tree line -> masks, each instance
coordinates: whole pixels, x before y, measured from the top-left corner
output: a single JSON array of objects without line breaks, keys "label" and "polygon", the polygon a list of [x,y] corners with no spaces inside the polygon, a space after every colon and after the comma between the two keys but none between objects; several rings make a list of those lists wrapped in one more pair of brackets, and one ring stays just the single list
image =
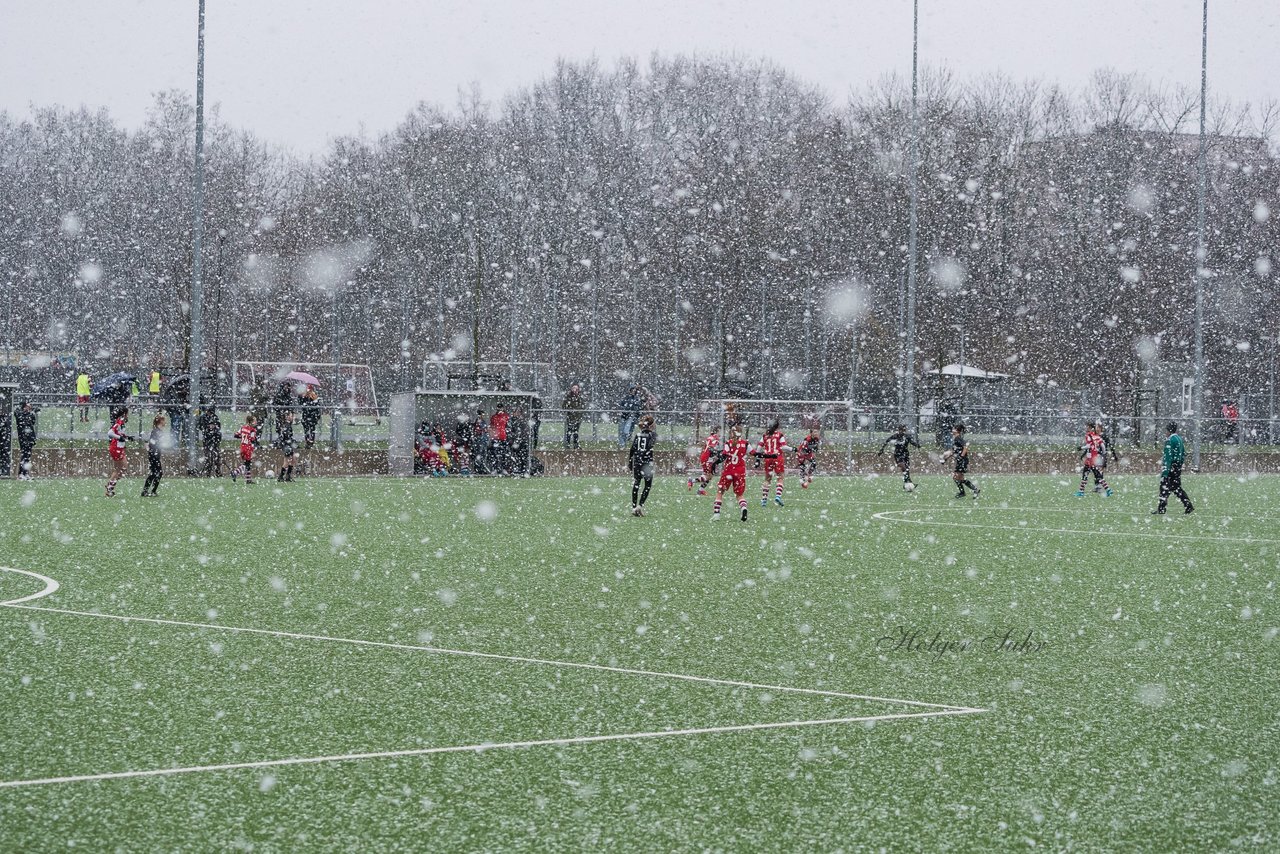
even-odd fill
[{"label": "tree line", "polygon": [[[561,62],[543,79],[491,105],[473,88],[450,110],[421,103],[386,135],[334,138],[321,156],[298,159],[211,116],[206,133],[205,314],[210,370],[237,359],[331,361],[368,362],[382,387],[410,387],[424,359],[542,362],[564,387],[577,380],[602,404],[634,378],[674,407],[713,395],[894,400],[900,366],[912,137],[909,81],[890,75],[838,102],[766,60],[674,56],[613,64]],[[1193,337],[1199,103],[1197,93],[1154,86],[1137,76],[1101,70],[1082,91],[1000,77],[966,81],[939,69],[923,75],[919,101],[919,366],[964,360],[1034,382],[1093,389],[1120,409],[1145,366],[1190,360]],[[189,365],[194,108],[186,94],[159,94],[143,127],[123,128],[103,111],[40,106],[23,118],[0,112],[0,272],[6,288],[5,346],[74,352],[98,366]],[[1259,387],[1278,334],[1271,266],[1278,243],[1274,105],[1210,104],[1208,147],[1206,348],[1210,387],[1232,394]]]}]

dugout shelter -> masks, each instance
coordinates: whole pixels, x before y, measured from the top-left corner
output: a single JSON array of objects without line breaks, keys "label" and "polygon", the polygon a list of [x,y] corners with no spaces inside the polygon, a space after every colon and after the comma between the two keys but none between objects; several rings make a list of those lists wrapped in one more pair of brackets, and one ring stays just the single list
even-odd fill
[{"label": "dugout shelter", "polygon": [[[542,405],[540,396],[535,393],[519,391],[446,391],[399,392],[390,396],[389,415],[389,471],[394,476],[412,476],[415,472],[415,441],[422,426],[439,427],[451,443],[465,447],[469,475],[532,474],[537,465],[533,456]],[[486,424],[500,406],[509,414],[508,439],[504,446],[498,448],[489,435],[477,435],[475,427],[482,411]]]}]

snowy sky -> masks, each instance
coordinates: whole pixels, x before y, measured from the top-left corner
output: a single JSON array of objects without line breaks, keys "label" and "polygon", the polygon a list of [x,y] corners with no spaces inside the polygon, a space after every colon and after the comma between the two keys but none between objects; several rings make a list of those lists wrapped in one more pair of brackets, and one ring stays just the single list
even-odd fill
[{"label": "snowy sky", "polygon": [[[770,58],[838,98],[889,71],[910,72],[911,3],[906,0],[241,0],[208,0],[207,97],[220,105],[223,120],[304,154],[320,152],[332,135],[390,130],[420,99],[452,107],[458,88],[477,81],[490,100],[549,73],[556,58],[647,56],[652,52],[736,53]],[[1000,70],[1016,77],[1040,77],[1075,86],[1101,65],[1144,73],[1157,82],[1199,85],[1200,0],[921,0],[921,57],[924,64],[944,64],[964,76]],[[25,116],[29,104],[105,107],[128,126],[139,124],[155,90],[194,87],[197,0],[0,0],[0,108]],[[1210,0],[1210,87],[1221,95],[1255,102],[1280,95],[1280,3],[1276,0]]]}]

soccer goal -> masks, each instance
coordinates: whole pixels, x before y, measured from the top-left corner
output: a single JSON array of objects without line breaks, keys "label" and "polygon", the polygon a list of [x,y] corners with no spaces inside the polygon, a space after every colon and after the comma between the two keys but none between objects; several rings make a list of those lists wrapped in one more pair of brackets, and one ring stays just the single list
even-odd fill
[{"label": "soccer goal", "polygon": [[[389,472],[397,477],[421,474],[494,475],[523,475],[540,473],[541,466],[532,453],[539,425],[541,398],[536,394],[524,392],[470,391],[419,392],[391,394],[389,413]],[[494,421],[495,413],[505,413],[505,428]]]},{"label": "soccer goal", "polygon": [[[321,382],[319,393],[326,408],[337,402],[346,416],[367,416],[380,414],[371,368],[368,364],[295,362],[235,361],[232,388],[232,410],[252,407],[262,399],[269,401],[290,372],[300,371],[312,374]],[[334,390],[335,378],[341,384]]]}]

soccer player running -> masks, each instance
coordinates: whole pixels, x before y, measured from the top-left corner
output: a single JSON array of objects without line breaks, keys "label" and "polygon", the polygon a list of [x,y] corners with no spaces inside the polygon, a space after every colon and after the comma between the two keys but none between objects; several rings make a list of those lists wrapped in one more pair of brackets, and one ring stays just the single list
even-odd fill
[{"label": "soccer player running", "polygon": [[1169,435],[1163,449],[1163,461],[1159,490],[1159,500],[1157,508],[1151,513],[1155,515],[1165,514],[1168,498],[1171,493],[1177,496],[1184,506],[1186,515],[1192,513],[1194,508],[1190,499],[1181,484],[1181,475],[1185,457],[1185,445],[1179,433],[1176,423],[1171,422],[1166,426]]},{"label": "soccer player running", "polygon": [[109,441],[108,450],[112,465],[112,472],[106,485],[106,497],[114,497],[116,484],[123,476],[127,466],[125,443],[136,438],[126,432],[125,427],[128,421],[128,407],[121,407],[113,413],[115,417],[112,426],[109,430],[107,436]]},{"label": "soccer player running", "polygon": [[767,506],[770,485],[775,471],[777,475],[776,491],[773,500],[779,507],[783,506],[782,496],[785,467],[785,451],[789,449],[784,435],[780,429],[780,421],[774,420],[769,426],[753,450],[754,454],[764,460],[764,481],[762,485],[761,506]]},{"label": "soccer player running", "polygon": [[149,470],[142,489],[141,497],[155,497],[163,474],[161,453],[163,445],[165,415],[156,415],[153,420],[153,426],[147,440],[147,451]]},{"label": "soccer player running", "polygon": [[813,426],[810,430],[797,449],[797,461],[801,476],[801,487],[806,488],[811,484],[816,467],[816,455],[820,441],[819,427]]},{"label": "soccer player running", "polygon": [[[701,471],[696,480],[698,484],[698,496],[706,496],[706,488],[713,474],[718,463],[718,453],[721,440],[719,429],[713,427],[711,432],[704,442],[704,446],[699,458]],[[691,476],[688,480],[688,489],[692,489],[696,479]]]},{"label": "soccer player running", "polygon": [[731,489],[737,497],[743,522],[747,521],[748,516],[747,503],[745,499],[746,478],[745,471],[746,458],[749,452],[749,443],[742,436],[737,426],[730,428],[729,437],[719,452],[719,458],[724,464],[718,484],[717,495],[714,503],[713,520],[718,521],[725,491]]},{"label": "soccer player running", "polygon": [[1088,476],[1092,474],[1095,485],[1103,490],[1106,497],[1111,497],[1113,493],[1102,470],[1106,464],[1106,444],[1095,421],[1089,421],[1087,425],[1086,435],[1080,449],[1083,462],[1080,485],[1076,493],[1076,497],[1084,497]]},{"label": "soccer player running", "polygon": [[957,421],[952,427],[952,446],[943,455],[943,460],[953,459],[954,464],[953,479],[957,486],[958,492],[955,498],[961,499],[966,497],[965,486],[973,490],[973,498],[977,499],[981,490],[969,480],[967,475],[970,458],[970,447],[965,435],[965,425]]},{"label": "soccer player running", "polygon": [[906,424],[896,424],[895,431],[886,439],[877,455],[882,457],[888,445],[893,444],[893,458],[895,463],[902,475],[904,490],[910,491],[915,485],[911,478],[910,465],[910,448],[913,444],[918,450],[922,447],[916,438],[907,432]]},{"label": "soccer player running", "polygon": [[239,441],[240,464],[232,473],[232,480],[235,481],[239,473],[243,472],[246,484],[253,484],[252,465],[255,446],[258,440],[257,417],[251,413],[246,416],[246,422],[235,434]]},{"label": "soccer player running", "polygon": [[[654,418],[650,415],[646,415],[639,419],[636,431],[632,436],[628,458],[629,467],[633,475],[632,498],[632,516],[644,517],[643,507],[650,493],[654,475],[654,449],[657,438],[654,428]],[[641,492],[641,481],[643,481],[643,491]]]}]

